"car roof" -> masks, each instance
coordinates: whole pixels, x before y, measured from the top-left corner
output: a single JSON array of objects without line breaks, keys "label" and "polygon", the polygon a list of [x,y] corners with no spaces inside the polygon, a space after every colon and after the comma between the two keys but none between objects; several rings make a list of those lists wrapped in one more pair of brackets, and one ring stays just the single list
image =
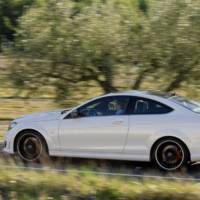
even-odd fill
[{"label": "car roof", "polygon": [[168,98],[175,95],[175,94],[166,93],[159,91],[150,91],[134,90],[130,90],[132,91],[128,91],[116,92],[110,93],[106,95],[103,96],[108,96],[123,95],[137,96],[146,97],[154,96],[155,98],[155,96],[161,98]]}]

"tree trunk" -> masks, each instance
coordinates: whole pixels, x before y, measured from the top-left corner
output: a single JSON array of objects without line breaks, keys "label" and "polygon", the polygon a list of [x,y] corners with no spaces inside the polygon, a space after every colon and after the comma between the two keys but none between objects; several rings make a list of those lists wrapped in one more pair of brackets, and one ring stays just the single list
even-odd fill
[{"label": "tree trunk", "polygon": [[171,83],[166,87],[165,91],[168,92],[169,92],[180,87],[182,82],[186,80],[188,74],[190,73],[191,69],[192,68],[187,68],[189,69],[184,69],[180,71],[179,72]]},{"label": "tree trunk", "polygon": [[148,74],[153,71],[153,68],[148,68],[144,70],[140,72],[140,73],[134,83],[132,87],[132,89],[136,90],[139,89],[143,81],[147,74]]},{"label": "tree trunk", "polygon": [[98,66],[98,69],[100,73],[99,76],[103,76],[104,78],[104,80],[103,80],[98,77],[97,76],[97,80],[100,86],[101,86],[105,93],[108,93],[117,91],[117,90],[113,85],[113,70],[112,65],[109,65],[109,63],[105,63],[104,65]]},{"label": "tree trunk", "polygon": [[112,81],[107,80],[103,81],[101,80],[97,80],[99,84],[105,93],[115,92],[118,90],[113,86]]}]

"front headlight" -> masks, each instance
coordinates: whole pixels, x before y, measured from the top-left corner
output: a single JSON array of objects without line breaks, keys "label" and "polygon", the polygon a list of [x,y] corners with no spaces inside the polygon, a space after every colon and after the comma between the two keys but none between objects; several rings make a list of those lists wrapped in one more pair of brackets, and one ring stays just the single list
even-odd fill
[{"label": "front headlight", "polygon": [[10,123],[8,129],[9,130],[13,129],[17,124],[17,122],[13,121],[11,122]]}]

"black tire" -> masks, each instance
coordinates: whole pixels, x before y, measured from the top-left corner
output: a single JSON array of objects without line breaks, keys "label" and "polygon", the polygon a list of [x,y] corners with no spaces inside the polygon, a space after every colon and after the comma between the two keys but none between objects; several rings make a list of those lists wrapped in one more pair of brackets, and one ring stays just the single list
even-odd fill
[{"label": "black tire", "polygon": [[182,142],[177,139],[171,138],[166,138],[159,140],[153,147],[151,155],[152,161],[161,169],[167,171],[172,171],[177,170],[184,166],[186,166],[189,159],[189,155],[188,151],[186,147]]},{"label": "black tire", "polygon": [[16,141],[16,151],[21,160],[26,163],[39,162],[43,162],[49,158],[48,155],[46,143],[41,135],[34,131],[26,131],[19,135]]}]

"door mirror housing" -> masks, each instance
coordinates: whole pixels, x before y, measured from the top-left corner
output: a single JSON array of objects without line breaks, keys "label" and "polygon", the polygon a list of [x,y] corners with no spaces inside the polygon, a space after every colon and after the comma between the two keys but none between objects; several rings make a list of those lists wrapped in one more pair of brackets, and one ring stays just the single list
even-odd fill
[{"label": "door mirror housing", "polygon": [[76,118],[80,117],[80,113],[76,110],[73,110],[70,114],[71,119],[72,118]]}]

